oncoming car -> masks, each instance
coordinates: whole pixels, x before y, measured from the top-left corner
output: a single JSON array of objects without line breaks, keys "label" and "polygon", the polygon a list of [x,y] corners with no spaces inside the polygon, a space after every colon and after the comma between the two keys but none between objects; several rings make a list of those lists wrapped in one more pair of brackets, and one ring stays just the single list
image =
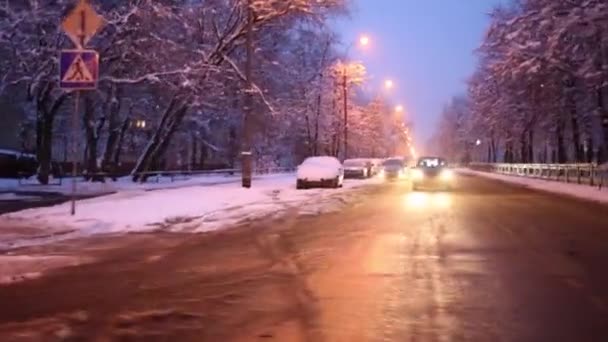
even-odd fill
[{"label": "oncoming car", "polygon": [[448,168],[448,164],[445,159],[437,157],[419,157],[416,167],[412,170],[412,186],[414,190],[425,189],[438,189],[449,190],[452,188],[454,175],[453,176],[453,171]]},{"label": "oncoming car", "polygon": [[310,157],[304,160],[304,162],[297,168],[297,189],[305,189],[313,187],[325,187],[338,188],[343,186],[344,173],[342,165],[337,158],[328,156],[319,156],[317,157]]},{"label": "oncoming car", "polygon": [[406,177],[406,172],[407,166],[402,158],[389,158],[384,161],[382,165],[382,170],[381,172],[385,178],[389,180],[392,179],[402,179]]}]

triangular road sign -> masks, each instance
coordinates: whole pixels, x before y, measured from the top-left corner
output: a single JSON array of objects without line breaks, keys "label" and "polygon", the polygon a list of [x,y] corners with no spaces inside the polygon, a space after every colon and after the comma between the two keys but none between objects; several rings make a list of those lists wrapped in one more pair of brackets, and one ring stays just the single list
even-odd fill
[{"label": "triangular road sign", "polygon": [[60,55],[59,74],[60,88],[67,90],[75,90],[94,89],[96,88],[99,75],[99,56],[97,52],[93,50],[63,50]]},{"label": "triangular road sign", "polygon": [[62,81],[65,82],[94,82],[95,80],[88,68],[81,55],[77,55],[77,56],[69,67],[67,71],[64,75]]}]

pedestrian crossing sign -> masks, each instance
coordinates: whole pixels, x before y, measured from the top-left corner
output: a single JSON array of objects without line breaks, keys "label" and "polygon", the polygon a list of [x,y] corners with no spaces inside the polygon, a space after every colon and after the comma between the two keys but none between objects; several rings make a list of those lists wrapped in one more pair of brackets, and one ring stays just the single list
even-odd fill
[{"label": "pedestrian crossing sign", "polygon": [[60,88],[67,90],[78,90],[95,89],[97,85],[99,70],[99,56],[97,52],[93,50],[62,50],[60,57]]}]

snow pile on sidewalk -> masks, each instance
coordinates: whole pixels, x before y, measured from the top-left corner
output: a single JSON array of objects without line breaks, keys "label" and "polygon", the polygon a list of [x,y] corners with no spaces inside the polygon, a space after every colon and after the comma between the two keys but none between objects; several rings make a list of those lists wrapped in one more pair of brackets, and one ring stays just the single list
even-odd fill
[{"label": "snow pile on sidewalk", "polygon": [[9,238],[3,239],[0,228],[0,249],[39,244],[64,239],[105,233],[138,232],[160,230],[191,232],[202,232],[216,229],[248,219],[267,217],[289,208],[297,208],[299,214],[306,214],[332,211],[349,200],[350,189],[379,182],[375,179],[357,182],[348,182],[342,190],[320,189],[304,191],[295,189],[295,177],[291,175],[282,175],[255,181],[252,189],[242,189],[240,183],[211,186],[194,186],[177,189],[169,189],[154,191],[135,190],[118,192],[112,195],[79,201],[77,205],[77,215],[69,216],[70,207],[68,203],[52,207],[32,209],[0,216],[0,227],[22,227],[32,229],[43,230],[46,234],[37,233],[29,237],[15,238],[14,229]]},{"label": "snow pile on sidewalk", "polygon": [[[99,182],[87,182],[80,178],[77,179],[77,193],[80,195],[88,195],[105,194],[125,190],[151,190],[177,188],[198,185],[211,185],[231,183],[240,181],[240,176],[235,175],[213,174],[207,175],[198,175],[170,178],[172,177],[151,177],[149,182],[141,184],[133,182],[130,177],[122,177],[114,181],[107,179],[105,183]],[[21,183],[16,179],[12,179],[0,178],[0,192],[30,191],[66,194],[71,194],[72,188],[72,178],[64,178],[60,184],[58,180],[51,180],[51,184],[45,185],[41,185],[35,180],[22,180]],[[263,179],[274,175],[268,176],[259,176],[258,178]]]},{"label": "snow pile on sidewalk", "polygon": [[578,198],[595,201],[597,202],[608,203],[608,188],[606,187],[600,190],[597,186],[582,185],[534,178],[530,178],[493,173],[470,170],[471,169],[459,169],[458,172],[465,174],[484,177],[520,185],[533,189],[566,195]]}]

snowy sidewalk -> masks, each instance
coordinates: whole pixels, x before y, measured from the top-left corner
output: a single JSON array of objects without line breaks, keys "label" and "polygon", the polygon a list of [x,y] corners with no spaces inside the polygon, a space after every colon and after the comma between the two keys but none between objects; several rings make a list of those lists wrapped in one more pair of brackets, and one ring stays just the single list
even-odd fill
[{"label": "snowy sidewalk", "polygon": [[[240,175],[232,175],[212,174],[210,175],[200,175],[188,176],[184,179],[171,180],[171,177],[152,177],[149,182],[143,183],[134,183],[130,177],[122,177],[115,181],[108,179],[105,183],[97,182],[86,182],[82,178],[78,178],[77,183],[77,194],[83,195],[106,194],[126,190],[152,190],[176,188],[198,185],[214,185],[219,184],[232,183],[240,181]],[[71,194],[72,178],[64,178],[60,185],[56,179],[50,182],[53,184],[45,185],[40,185],[36,180],[25,180],[20,183],[18,179],[12,179],[0,178],[0,193],[8,194],[22,192],[43,192],[63,194]],[[262,179],[276,175],[266,175],[254,177]]]},{"label": "snowy sidewalk", "polygon": [[597,186],[582,185],[534,178],[530,178],[478,171],[467,169],[458,169],[459,173],[470,175],[483,177],[520,185],[533,189],[570,196],[582,199],[603,203],[608,203],[608,188],[604,187],[601,191]]},{"label": "snowy sidewalk", "polygon": [[69,203],[47,208],[30,209],[0,216],[0,250],[48,243],[55,241],[100,234],[132,232],[143,232],[163,230],[178,232],[203,232],[217,229],[249,219],[272,216],[290,208],[297,208],[299,214],[312,214],[336,210],[348,200],[354,188],[382,182],[376,179],[345,182],[344,189],[295,190],[295,175],[288,174],[277,176],[269,176],[256,180],[252,189],[242,189],[239,183],[224,184],[211,186],[194,186],[154,191],[136,190],[126,190],[102,197],[79,201],[77,205],[77,215],[69,216]]}]

